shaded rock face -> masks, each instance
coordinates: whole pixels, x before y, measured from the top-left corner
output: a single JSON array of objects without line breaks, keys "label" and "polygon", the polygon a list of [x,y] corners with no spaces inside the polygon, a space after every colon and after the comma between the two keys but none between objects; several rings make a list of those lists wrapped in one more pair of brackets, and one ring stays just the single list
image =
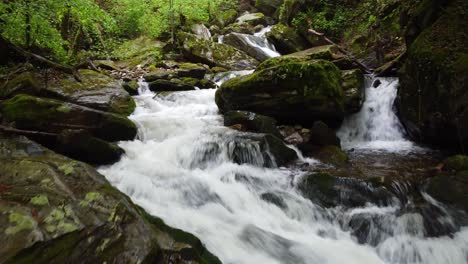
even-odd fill
[{"label": "shaded rock face", "polygon": [[23,129],[55,133],[59,133],[64,130],[69,129],[82,129],[88,131],[97,137],[108,141],[131,140],[137,135],[137,127],[128,118],[115,114],[101,111],[78,105],[57,100],[26,95],[18,95],[10,99],[3,101],[0,106],[3,115],[4,121],[19,129]]},{"label": "shaded rock face", "polygon": [[23,137],[7,137],[0,135],[0,192],[2,199],[0,206],[0,244],[0,263],[131,263],[135,262],[152,263],[168,263],[167,259],[178,259],[179,263],[220,263],[220,261],[205,249],[198,239],[179,230],[170,228],[160,220],[146,214],[143,210],[132,203],[129,198],[110,185],[105,178],[88,165],[58,155]]},{"label": "shaded rock face", "polygon": [[[398,106],[401,119],[413,139],[419,141],[443,147],[450,147],[468,150],[468,95],[466,91],[468,64],[468,52],[466,48],[466,13],[468,9],[468,4],[464,1],[452,1],[441,17],[419,34],[409,46],[406,60],[400,72],[400,84]],[[426,7],[429,13],[432,9],[430,5]]]},{"label": "shaded rock face", "polygon": [[344,96],[341,84],[341,73],[331,62],[320,60],[303,62],[293,62],[257,71],[252,74],[232,79],[226,82],[217,90],[215,100],[221,112],[227,112],[233,110],[244,110],[270,116],[284,123],[312,124],[314,121],[321,120],[332,126],[338,126],[344,117],[343,100]]},{"label": "shaded rock face", "polygon": [[288,54],[304,50],[307,48],[307,41],[301,36],[292,28],[282,24],[278,24],[273,26],[270,32],[266,35],[269,41],[274,44],[278,51],[282,54]]},{"label": "shaded rock face", "polygon": [[278,18],[279,14],[279,7],[281,7],[284,1],[285,0],[256,0],[255,3],[255,7],[260,11],[269,16]]},{"label": "shaded rock face", "polygon": [[211,66],[217,66],[227,68],[225,69],[238,70],[251,69],[258,65],[258,61],[243,52],[228,45],[217,43],[207,40],[198,38],[197,36],[182,32],[178,34],[179,41],[182,43],[182,51],[185,57],[191,61],[204,63]]},{"label": "shaded rock face", "polygon": [[344,100],[344,105],[346,113],[350,114],[351,113],[355,113],[359,112],[365,100],[364,75],[361,70],[357,69],[342,71],[342,85],[344,92],[345,99]]},{"label": "shaded rock face", "polygon": [[224,126],[232,126],[238,124],[245,126],[246,130],[256,132],[270,134],[279,138],[283,138],[276,126],[277,122],[272,118],[265,116],[245,111],[231,111],[224,114]]}]

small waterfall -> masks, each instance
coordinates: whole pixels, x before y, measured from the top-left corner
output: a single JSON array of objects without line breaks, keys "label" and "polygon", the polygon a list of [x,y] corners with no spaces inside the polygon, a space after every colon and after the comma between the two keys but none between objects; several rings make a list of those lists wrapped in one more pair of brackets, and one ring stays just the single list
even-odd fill
[{"label": "small waterfall", "polygon": [[206,76],[206,78],[214,82],[218,87],[222,85],[222,83],[223,83],[228,80],[239,76],[242,76],[250,74],[254,72],[254,70],[244,70],[240,71],[235,71],[223,72],[215,74],[210,74]]},{"label": "small waterfall", "polygon": [[340,138],[345,149],[368,149],[394,151],[410,150],[416,147],[411,141],[405,139],[405,134],[404,129],[395,113],[393,105],[397,95],[398,84],[399,84],[398,78],[378,78],[366,75],[365,86],[366,99],[362,107],[361,111],[345,119],[337,134]]},{"label": "small waterfall", "polygon": [[[359,207],[345,207],[325,208],[304,196],[297,187],[307,173],[295,168],[278,168],[270,165],[272,157],[265,154],[255,139],[255,135],[230,129],[223,126],[223,120],[214,101],[215,89],[177,92],[164,96],[157,96],[148,90],[145,83],[140,81],[140,95],[135,97],[137,108],[130,118],[138,125],[141,135],[139,139],[118,143],[127,152],[119,162],[99,170],[108,180],[151,214],[160,217],[170,225],[196,234],[206,246],[225,263],[248,264],[264,263],[279,264],[314,264],[319,263],[346,264],[455,264],[468,263],[468,227],[454,223],[456,228],[447,235],[428,237],[424,220],[435,216],[445,226],[451,227],[452,219],[450,212],[441,204],[424,194],[424,198],[440,210],[437,214],[422,214],[417,211],[405,211],[405,206],[398,201],[381,204],[369,202]],[[398,119],[389,117],[388,110],[378,115],[368,107],[379,108],[384,102],[390,112],[393,99],[374,98],[371,92],[379,93],[378,97],[394,95],[398,80],[378,78],[383,84],[378,88],[368,91],[367,109],[353,117],[359,120],[368,120],[380,116],[388,119],[393,129],[398,127]],[[350,122],[341,131],[350,131],[348,143],[377,140],[396,142],[404,139],[401,130],[396,129],[385,137],[373,132],[384,125],[373,121],[368,125],[358,123],[366,132],[354,128]],[[210,76],[220,84],[225,80],[250,72],[244,71]],[[339,181],[339,187],[348,186],[359,189],[367,188],[364,183],[351,184]],[[345,192],[345,197],[353,197],[359,193]],[[405,192],[405,186],[397,187]]]},{"label": "small waterfall", "polygon": [[230,45],[242,50],[259,61],[263,61],[273,57],[281,56],[281,54],[277,52],[275,46],[269,42],[266,37],[266,33],[270,31],[272,27],[267,27],[258,32],[253,35],[237,33],[231,33],[227,35],[222,37],[222,43]]}]

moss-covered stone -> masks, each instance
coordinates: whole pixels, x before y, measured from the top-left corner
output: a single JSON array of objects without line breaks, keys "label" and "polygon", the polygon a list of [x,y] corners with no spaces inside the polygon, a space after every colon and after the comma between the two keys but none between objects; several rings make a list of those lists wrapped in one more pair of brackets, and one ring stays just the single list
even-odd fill
[{"label": "moss-covered stone", "polygon": [[317,152],[313,153],[313,157],[314,157],[325,163],[330,164],[337,166],[341,166],[346,164],[349,160],[349,159],[348,155],[344,152],[343,152],[339,146],[334,145],[331,145],[320,148]]},{"label": "moss-covered stone", "polygon": [[283,138],[281,134],[277,128],[276,124],[277,124],[276,120],[270,117],[249,112],[243,111],[230,111],[224,114],[224,126],[232,126],[236,124],[241,124],[249,131],[257,132],[262,133],[271,134],[279,138]]},{"label": "moss-covered stone", "polygon": [[127,82],[123,84],[123,88],[131,95],[138,95],[138,93],[139,85],[137,81],[133,80],[128,82]]},{"label": "moss-covered stone", "polygon": [[195,62],[200,62],[212,66],[218,66],[234,70],[241,70],[254,68],[259,63],[257,61],[245,53],[230,46],[195,37],[195,35],[182,32],[179,32],[178,37],[182,47],[182,51],[185,57]]},{"label": "moss-covered stone", "polygon": [[351,70],[342,71],[342,85],[344,92],[345,96],[344,103],[345,110],[347,114],[359,112],[365,99],[364,75],[360,69],[355,69]]},{"label": "moss-covered stone", "polygon": [[266,22],[265,15],[262,13],[248,13],[241,16],[236,19],[236,22],[240,24],[248,24],[254,26],[261,24],[264,25],[268,24]]},{"label": "moss-covered stone", "polygon": [[228,9],[230,10],[222,11],[216,14],[215,19],[215,23],[222,28],[234,22],[235,21],[238,14],[236,10],[234,9]]},{"label": "moss-covered stone", "polygon": [[14,77],[13,79],[5,81],[4,82],[0,81],[0,99],[8,98],[21,93],[25,94],[36,95],[40,93],[43,88],[40,77],[39,75],[33,72],[24,72]]},{"label": "moss-covered stone", "polygon": [[74,104],[64,102],[59,100],[36,97],[21,94],[2,102],[0,105],[5,121],[9,122],[17,128],[43,131],[55,133],[59,133],[65,129],[74,128],[87,130],[96,136],[105,140],[113,141],[124,140],[131,140],[136,136],[137,130],[136,126],[128,119],[119,115],[95,110]]},{"label": "moss-covered stone", "polygon": [[[418,35],[408,49],[407,58],[400,72],[401,86],[399,90],[399,105],[400,115],[412,138],[416,140],[440,146],[464,149],[468,149],[468,113],[466,109],[468,105],[468,96],[466,90],[468,63],[468,51],[466,47],[466,14],[468,10],[468,4],[464,1],[452,1],[441,17]],[[433,6],[429,5],[429,11]]]},{"label": "moss-covered stone", "polygon": [[444,169],[447,170],[461,171],[462,170],[468,170],[468,156],[462,155],[454,155],[456,156],[452,156],[444,160],[443,165],[444,163]]},{"label": "moss-covered stone", "polygon": [[278,24],[273,26],[270,32],[267,33],[267,37],[270,42],[274,44],[277,50],[282,54],[288,54],[304,50],[307,48],[307,41],[298,34],[294,29],[283,24]]},{"label": "moss-covered stone", "polygon": [[[90,166],[54,153],[23,137],[5,137],[0,134],[0,183],[10,188],[2,189],[2,201],[0,205],[0,263],[36,263],[40,264],[63,263],[158,263],[162,260],[177,259],[182,263],[221,263],[218,259],[209,252],[197,238],[180,230],[171,228],[159,219],[151,217],[140,208],[134,205],[129,198],[110,185],[105,178]],[[58,168],[68,168],[73,163],[72,170]]]},{"label": "moss-covered stone", "polygon": [[322,120],[333,126],[338,125],[342,121],[344,114],[343,101],[344,95],[341,85],[341,73],[331,62],[320,60],[301,62],[293,62],[257,71],[252,74],[235,78],[225,82],[216,92],[216,102],[222,113],[233,110],[245,110],[269,116],[283,122],[296,122],[304,124],[311,124],[317,120]]},{"label": "moss-covered stone", "polygon": [[280,65],[281,64],[285,64],[293,62],[303,62],[315,59],[332,60],[337,59],[343,57],[338,54],[338,50],[336,46],[330,45],[326,45],[324,46],[320,46],[301,51],[282,56],[271,58],[261,63],[257,68],[257,70],[260,70]]},{"label": "moss-covered stone", "polygon": [[468,212],[468,170],[463,170],[456,173],[450,174],[441,174],[434,177],[430,179],[426,187],[427,193],[439,201],[448,204],[455,206],[467,212]]}]

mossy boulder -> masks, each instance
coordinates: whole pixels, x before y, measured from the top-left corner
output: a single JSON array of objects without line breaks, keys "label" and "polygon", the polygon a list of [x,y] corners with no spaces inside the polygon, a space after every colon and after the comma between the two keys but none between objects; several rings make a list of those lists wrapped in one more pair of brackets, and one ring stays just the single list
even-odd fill
[{"label": "mossy boulder", "polygon": [[195,90],[195,89],[194,85],[188,84],[183,82],[182,80],[173,78],[173,79],[169,80],[159,79],[148,83],[148,86],[150,90],[155,92],[170,91],[184,91]]},{"label": "mossy boulder", "polygon": [[321,206],[326,207],[334,207],[338,206],[351,207],[362,207],[369,203],[383,206],[388,205],[393,202],[392,199],[394,195],[384,187],[374,187],[371,183],[357,179],[347,178],[341,178],[333,176],[327,173],[318,172],[303,176],[298,183],[298,189],[304,196]]},{"label": "mossy boulder", "polygon": [[466,44],[467,35],[466,30],[466,15],[468,11],[468,3],[464,1],[452,1],[440,17],[434,23],[419,34],[408,48],[407,57],[399,75],[401,83],[399,91],[399,112],[403,123],[406,127],[411,137],[415,140],[443,147],[449,147],[463,149],[468,148],[468,97],[466,90],[468,63],[468,52]]},{"label": "mossy boulder", "polygon": [[100,110],[124,115],[128,115],[132,113],[136,106],[134,100],[124,88],[122,82],[107,75],[90,70],[80,70],[79,75],[81,79],[81,82],[76,81],[72,75],[65,75],[51,83],[47,86],[48,96],[52,96],[65,101]]},{"label": "mossy boulder", "polygon": [[344,104],[345,110],[347,114],[359,112],[364,102],[365,98],[364,75],[360,69],[354,69],[352,70],[348,70],[342,71],[342,87],[344,91],[344,97],[345,95]]},{"label": "mossy boulder", "polygon": [[427,193],[439,201],[448,204],[452,205],[463,210],[468,213],[468,170],[464,169],[455,173],[455,172],[448,174],[441,174],[434,177],[429,180],[427,184],[426,189]]},{"label": "mossy boulder", "polygon": [[315,59],[331,60],[342,58],[342,55],[340,55],[336,46],[332,45],[324,45],[297,52],[282,56],[271,58],[261,63],[257,68],[257,70],[268,68],[282,64],[293,62],[303,62]]},{"label": "mossy boulder", "polygon": [[320,149],[312,154],[313,157],[325,163],[333,165],[338,166],[346,165],[348,163],[349,159],[348,155],[343,151],[342,151],[340,147],[336,145],[330,145],[322,147]]},{"label": "mossy boulder", "polygon": [[3,115],[4,121],[17,128],[55,133],[59,133],[64,130],[69,129],[83,129],[102,139],[112,141],[127,140],[131,140],[137,135],[137,128],[130,120],[123,116],[111,113],[105,112],[74,104],[54,99],[44,98],[21,94],[0,103],[0,108]]},{"label": "mossy boulder", "polygon": [[444,163],[444,170],[456,171],[467,170],[468,170],[468,156],[462,155],[457,155],[449,157],[448,158],[444,160],[443,165]]},{"label": "mossy boulder", "polygon": [[276,125],[278,123],[272,118],[267,116],[256,114],[251,112],[243,111],[230,111],[224,114],[224,126],[232,126],[237,124],[241,124],[243,126],[249,131],[270,134],[275,136],[282,139],[282,136],[278,129]]},{"label": "mossy boulder", "polygon": [[218,12],[215,16],[214,23],[220,27],[222,28],[234,22],[235,21],[238,14],[236,10],[234,9],[229,9],[229,10]]},{"label": "mossy boulder", "polygon": [[126,82],[123,84],[123,88],[131,95],[138,95],[138,93],[139,85],[137,81],[133,80],[132,81]]},{"label": "mossy boulder", "polygon": [[206,64],[210,66],[216,66],[223,67],[228,69],[237,70],[251,69],[258,65],[258,61],[243,52],[228,45],[217,43],[207,40],[198,38],[192,34],[181,32],[178,36],[184,56],[188,59],[194,62],[198,62]]},{"label": "mossy boulder", "polygon": [[236,23],[241,24],[248,24],[252,26],[255,26],[260,24],[262,25],[266,25],[267,23],[265,15],[262,13],[248,13],[241,16],[236,19]]},{"label": "mossy boulder", "polygon": [[344,95],[341,85],[341,72],[333,63],[323,60],[315,60],[304,62],[293,62],[257,71],[252,74],[235,78],[225,82],[216,92],[216,103],[222,113],[234,110],[242,110],[249,111],[272,117],[282,122],[290,123],[311,124],[315,121],[321,120],[332,126],[338,126],[344,117],[344,109],[343,105]]},{"label": "mossy boulder", "polygon": [[0,263],[9,263],[158,263],[165,259],[177,259],[182,263],[221,263],[218,259],[205,249],[197,238],[180,230],[171,228],[158,218],[150,216],[133,204],[129,198],[110,185],[108,181],[92,167],[84,163],[78,162],[57,154],[23,137],[6,137],[0,134],[0,175],[2,203],[0,205]]},{"label": "mossy boulder", "polygon": [[278,24],[273,26],[270,32],[269,31],[266,35],[269,41],[274,44],[277,50],[282,54],[288,54],[304,50],[307,48],[307,41],[294,30],[294,28],[289,27],[283,24]]},{"label": "mossy boulder", "polygon": [[22,93],[24,94],[37,95],[43,90],[44,86],[40,75],[33,72],[25,72],[15,76],[10,80],[0,81],[0,99],[3,99],[15,96],[16,95]]},{"label": "mossy boulder", "polygon": [[279,166],[283,166],[292,161],[297,159],[297,155],[294,150],[286,146],[284,142],[279,138],[273,135],[269,134],[262,135],[262,139],[260,145],[263,152],[266,160],[270,153],[275,159],[275,163]]}]

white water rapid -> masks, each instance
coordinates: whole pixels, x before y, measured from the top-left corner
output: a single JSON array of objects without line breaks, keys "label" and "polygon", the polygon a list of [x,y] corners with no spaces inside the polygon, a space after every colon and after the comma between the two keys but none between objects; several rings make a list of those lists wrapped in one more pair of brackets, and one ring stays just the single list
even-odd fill
[{"label": "white water rapid", "polygon": [[[404,264],[462,264],[468,261],[468,228],[462,228],[451,237],[426,238],[421,214],[398,211],[401,207],[398,201],[386,207],[369,204],[362,208],[347,209],[341,208],[325,209],[303,197],[295,187],[304,172],[294,168],[265,168],[265,162],[258,146],[248,140],[247,134],[224,127],[214,99],[215,89],[171,93],[164,97],[156,96],[141,83],[140,95],[135,97],[137,108],[131,118],[139,127],[139,139],[120,143],[127,153],[117,164],[99,169],[112,184],[131,197],[133,201],[154,215],[160,217],[170,225],[192,233],[199,237],[210,251],[219,257],[226,264],[376,264],[381,263]],[[359,244],[350,231],[356,219],[370,219],[368,244]],[[372,98],[373,92],[393,94],[395,80],[382,78],[383,86],[368,93],[368,98]],[[392,130],[383,140],[403,140],[397,129],[390,125]],[[239,164],[232,161],[232,153],[241,150],[247,163]],[[272,195],[281,201],[282,206],[277,206],[264,197]],[[394,118],[382,112],[381,117],[387,118],[386,122],[396,122]],[[363,131],[362,141],[375,136],[371,131],[367,137]],[[443,218],[450,222],[450,214]],[[390,103],[379,99],[379,103]],[[365,104],[369,109],[373,105]]]},{"label": "white water rapid", "polygon": [[404,130],[399,120],[394,111],[393,106],[397,95],[398,87],[398,78],[376,78],[370,75],[365,78],[365,87],[366,99],[360,112],[348,117],[344,122],[337,134],[341,141],[344,149],[356,149],[379,150],[390,152],[404,152],[417,150],[421,149],[415,146],[415,144],[404,137]]}]

